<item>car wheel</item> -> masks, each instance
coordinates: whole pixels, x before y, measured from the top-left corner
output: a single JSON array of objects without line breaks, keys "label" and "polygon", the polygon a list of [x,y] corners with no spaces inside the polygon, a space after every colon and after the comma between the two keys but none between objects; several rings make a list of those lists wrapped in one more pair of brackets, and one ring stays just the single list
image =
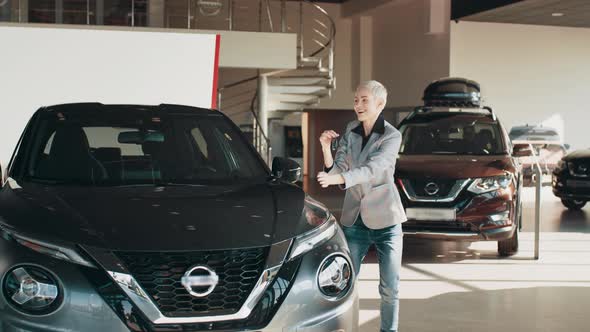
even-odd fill
[{"label": "car wheel", "polygon": [[518,232],[519,234],[519,227],[517,226],[512,237],[508,239],[500,241],[498,241],[498,252],[499,256],[505,257],[513,255],[518,251],[519,245]]},{"label": "car wheel", "polygon": [[578,200],[562,199],[562,204],[566,207],[571,210],[579,210],[585,206],[586,205],[586,201]]},{"label": "car wheel", "polygon": [[519,214],[518,221],[518,227],[517,227],[519,231],[521,231],[523,226],[522,220],[523,216],[522,203],[519,197],[518,216]]}]

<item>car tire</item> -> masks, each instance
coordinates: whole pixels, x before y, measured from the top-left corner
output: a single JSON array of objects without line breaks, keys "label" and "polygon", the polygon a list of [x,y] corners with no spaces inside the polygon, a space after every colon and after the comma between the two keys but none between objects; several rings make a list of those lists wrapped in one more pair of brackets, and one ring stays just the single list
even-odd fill
[{"label": "car tire", "polygon": [[518,251],[519,245],[519,239],[518,234],[522,226],[522,204],[519,198],[517,209],[517,219],[516,217],[517,224],[513,236],[509,239],[498,241],[498,252],[499,256],[503,257],[507,257],[513,255]]},{"label": "car tire", "polygon": [[579,210],[585,206],[586,205],[586,201],[576,200],[566,199],[562,199],[562,204],[566,207],[571,210]]},{"label": "car tire", "polygon": [[519,231],[518,226],[517,226],[512,237],[508,239],[500,241],[498,241],[498,252],[499,256],[503,257],[507,257],[513,255],[518,251],[519,245],[519,237],[518,235]]}]

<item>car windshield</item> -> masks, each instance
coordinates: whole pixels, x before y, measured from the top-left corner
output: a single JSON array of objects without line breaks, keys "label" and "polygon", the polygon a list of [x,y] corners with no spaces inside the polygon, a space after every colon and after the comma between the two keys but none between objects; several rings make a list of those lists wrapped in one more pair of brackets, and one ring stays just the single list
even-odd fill
[{"label": "car windshield", "polygon": [[400,154],[416,155],[421,154],[441,154],[464,155],[496,155],[505,154],[505,150],[501,136],[500,128],[496,122],[478,122],[478,120],[460,118],[453,116],[448,117],[434,118],[428,121],[423,121],[405,124],[400,128],[403,138],[400,150]]},{"label": "car windshield", "polygon": [[126,114],[122,111],[105,111],[86,114],[44,113],[36,126],[31,156],[26,165],[26,178],[32,181],[53,184],[109,185],[176,184],[225,184],[267,177],[267,171],[236,129],[222,116],[196,114],[168,114],[155,116],[150,112]]}]

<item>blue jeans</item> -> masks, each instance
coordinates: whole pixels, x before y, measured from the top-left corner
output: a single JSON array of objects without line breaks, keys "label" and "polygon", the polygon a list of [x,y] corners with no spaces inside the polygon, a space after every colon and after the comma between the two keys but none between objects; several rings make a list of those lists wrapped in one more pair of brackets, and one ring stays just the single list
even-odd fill
[{"label": "blue jeans", "polygon": [[379,290],[381,298],[381,306],[380,310],[381,322],[381,331],[388,332],[397,331],[398,327],[399,309],[399,298],[398,294],[400,277],[399,275],[401,267],[403,244],[403,234],[401,224],[396,225],[382,229],[374,230],[367,228],[359,215],[354,225],[343,228],[350,250],[357,277],[359,272],[361,264],[371,244],[375,245],[379,264],[380,278]]}]

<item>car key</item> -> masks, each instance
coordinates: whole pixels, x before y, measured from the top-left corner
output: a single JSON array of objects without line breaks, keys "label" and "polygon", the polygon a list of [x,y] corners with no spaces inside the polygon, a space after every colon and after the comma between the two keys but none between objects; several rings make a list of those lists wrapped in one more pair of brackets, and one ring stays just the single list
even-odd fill
[{"label": "car key", "polygon": [[331,144],[331,149],[332,151],[336,151],[338,147],[338,143],[337,139],[332,139]]}]

